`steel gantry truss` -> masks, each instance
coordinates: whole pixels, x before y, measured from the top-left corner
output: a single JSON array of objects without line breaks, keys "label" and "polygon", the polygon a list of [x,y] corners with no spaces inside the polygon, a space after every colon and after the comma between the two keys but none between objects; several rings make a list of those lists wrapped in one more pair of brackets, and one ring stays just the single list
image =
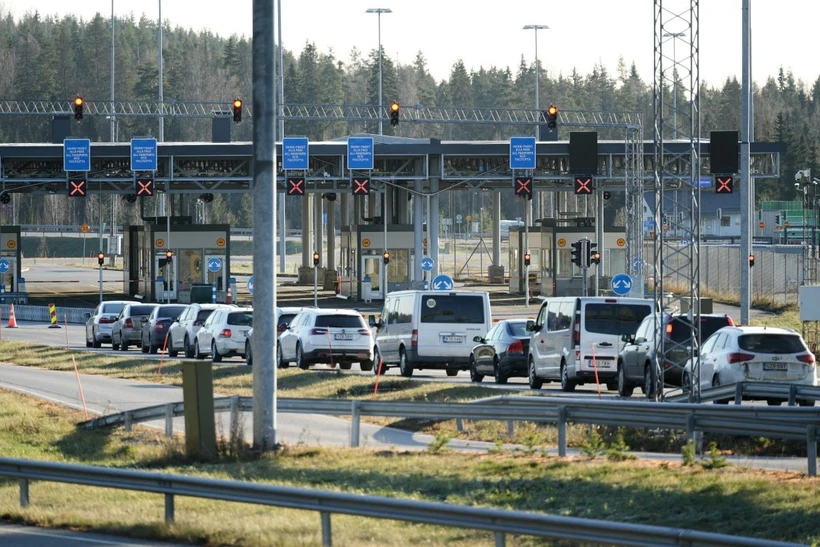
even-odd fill
[{"label": "steel gantry truss", "polygon": [[[670,322],[674,329],[692,334],[688,337],[659,336],[655,361],[645,374],[651,394],[662,398],[664,385],[680,383],[684,367],[697,346],[697,328],[700,317],[699,292],[700,188],[699,25],[699,0],[654,0],[654,168],[655,172],[654,297],[659,308],[688,309],[684,317],[679,316]],[[678,153],[668,145],[673,141],[684,141],[690,144],[686,152]],[[699,367],[695,367],[692,393],[698,399],[700,380]],[[672,180],[674,185],[660,184]]]}]

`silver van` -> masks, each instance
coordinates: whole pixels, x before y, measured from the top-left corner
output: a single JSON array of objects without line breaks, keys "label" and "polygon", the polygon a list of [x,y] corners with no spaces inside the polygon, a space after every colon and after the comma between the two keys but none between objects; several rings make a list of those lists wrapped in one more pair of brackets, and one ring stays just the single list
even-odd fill
[{"label": "silver van", "polygon": [[560,381],[562,390],[570,393],[577,386],[588,382],[604,384],[611,390],[617,389],[617,360],[624,343],[622,339],[623,335],[634,335],[642,320],[653,311],[654,300],[623,297],[576,297],[545,297],[535,321],[529,321],[527,327],[532,333],[529,346],[528,367],[529,386],[533,389],[540,389],[545,381]]},{"label": "silver van", "polygon": [[376,329],[375,336],[374,358],[376,374],[384,373],[388,368],[398,366],[403,377],[411,377],[414,370],[431,369],[444,369],[448,376],[454,376],[461,370],[468,370],[471,351],[475,343],[473,339],[477,336],[484,337],[493,324],[488,292],[421,290],[408,290],[389,293],[385,300],[381,317],[377,322],[372,315],[369,319],[370,326]]}]

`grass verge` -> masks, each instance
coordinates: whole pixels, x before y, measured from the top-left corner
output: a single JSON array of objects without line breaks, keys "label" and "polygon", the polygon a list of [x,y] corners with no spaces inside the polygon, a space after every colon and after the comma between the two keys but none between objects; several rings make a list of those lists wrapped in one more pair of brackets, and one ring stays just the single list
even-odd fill
[{"label": "grass verge", "polygon": [[[187,460],[178,439],[166,439],[147,429],[100,431],[79,431],[74,426],[81,418],[80,413],[0,390],[0,453],[9,457],[68,462],[328,490],[675,527],[805,543],[820,540],[816,524],[820,511],[817,480],[789,473],[764,472],[713,465],[713,461],[689,465],[595,457],[559,459],[540,451],[491,451],[486,454],[462,454],[437,449],[419,453],[354,449],[327,449],[295,446],[258,458],[221,457],[217,462],[199,463]],[[176,499],[176,523],[164,525],[162,495],[41,482],[31,485],[31,506],[21,510],[16,480],[0,480],[0,518],[9,521],[211,545],[314,545],[321,542],[318,514],[307,512],[180,497]],[[342,545],[491,545],[492,535],[484,532],[333,515],[334,544]],[[543,544],[530,537],[510,537],[508,545]]]}]

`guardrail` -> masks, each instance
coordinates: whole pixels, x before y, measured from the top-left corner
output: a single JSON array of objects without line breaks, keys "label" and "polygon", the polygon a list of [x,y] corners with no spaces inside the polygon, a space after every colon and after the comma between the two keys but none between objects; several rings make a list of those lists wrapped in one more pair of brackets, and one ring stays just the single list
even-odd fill
[{"label": "guardrail", "polygon": [[[820,399],[820,387],[814,386],[778,383],[748,382],[704,388],[701,389],[700,396],[701,402],[732,401],[737,405],[741,404],[742,400],[778,400],[787,402],[789,406],[793,406],[800,401],[810,401],[814,403]],[[689,400],[689,393],[667,397],[665,401],[674,402],[685,402]]]},{"label": "guardrail", "polygon": [[[623,400],[600,400],[556,397],[500,396],[477,403],[426,403],[278,398],[278,412],[351,416],[350,446],[360,446],[360,416],[370,416],[423,419],[458,419],[520,421],[551,423],[558,426],[558,455],[565,458],[567,450],[567,423],[578,423],[654,429],[683,430],[692,438],[696,432],[803,440],[807,443],[807,467],[809,476],[817,476],[817,439],[820,426],[820,409],[801,407],[764,407],[647,402]],[[97,418],[81,423],[79,427],[90,428],[123,424],[128,429],[134,423],[165,418],[166,435],[173,434],[173,416],[184,416],[184,404],[180,402],[139,409]],[[230,411],[234,421],[238,412],[252,410],[252,397],[233,396],[215,399],[215,412]]]},{"label": "guardrail", "polygon": [[726,546],[773,547],[795,545],[790,543],[665,527],[613,522],[581,518],[520,512],[489,508],[461,506],[446,503],[430,502],[242,482],[82,465],[0,458],[0,475],[19,479],[20,505],[25,508],[31,503],[29,481],[38,480],[157,493],[165,496],[165,523],[173,523],[175,516],[175,496],[183,496],[314,511],[320,512],[323,546],[332,546],[331,513],[490,531],[495,533],[495,546],[504,546],[506,534],[528,535],[558,540],[569,540],[608,545],[705,546]]},{"label": "guardrail", "polygon": [[[50,322],[49,306],[15,305],[15,318],[19,321],[27,321]],[[93,311],[93,308],[78,308],[56,307],[58,323],[62,325],[63,323],[78,324],[82,324],[86,323],[85,314]],[[8,318],[10,314],[10,304],[0,304],[0,311],[4,320]]]}]

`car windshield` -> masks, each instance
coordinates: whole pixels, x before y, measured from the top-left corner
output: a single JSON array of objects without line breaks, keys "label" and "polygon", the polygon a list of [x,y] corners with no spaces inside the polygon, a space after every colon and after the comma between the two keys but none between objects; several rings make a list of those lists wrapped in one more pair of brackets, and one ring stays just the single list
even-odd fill
[{"label": "car windshield", "polygon": [[253,316],[252,312],[249,311],[245,312],[232,312],[228,314],[227,321],[227,325],[238,326],[252,326],[253,322]]},{"label": "car windshield", "polygon": [[635,334],[641,322],[652,310],[651,305],[628,304],[604,302],[602,303],[588,303],[584,309],[584,327],[587,332],[616,335]]},{"label": "car windshield", "polygon": [[109,304],[103,304],[101,313],[106,314],[119,314],[126,305],[122,303],[111,303]]},{"label": "car windshield", "polygon": [[795,353],[803,353],[807,351],[801,339],[798,335],[764,333],[759,334],[751,334],[741,335],[738,339],[738,345],[741,350],[758,353],[786,354]]},{"label": "car windshield", "polygon": [[340,315],[317,315],[315,325],[317,327],[353,328],[362,328],[366,327],[363,318],[360,316],[338,314]]},{"label": "car windshield", "polygon": [[531,333],[526,330],[526,321],[520,322],[511,322],[507,323],[508,327],[508,332],[510,332],[513,337],[520,338],[529,337]]},{"label": "car windshield", "polygon": [[163,307],[158,310],[157,315],[158,318],[175,318],[182,314],[185,309],[185,306],[171,306],[169,307]]},{"label": "car windshield", "polygon": [[147,316],[150,315],[156,306],[150,305],[144,305],[140,306],[132,306],[131,311],[131,316],[139,316],[143,315]]},{"label": "car windshield", "polygon": [[461,295],[452,295],[446,294],[440,295],[426,294],[422,296],[421,313],[421,323],[458,323],[481,324],[485,322],[484,300],[481,296]]}]

